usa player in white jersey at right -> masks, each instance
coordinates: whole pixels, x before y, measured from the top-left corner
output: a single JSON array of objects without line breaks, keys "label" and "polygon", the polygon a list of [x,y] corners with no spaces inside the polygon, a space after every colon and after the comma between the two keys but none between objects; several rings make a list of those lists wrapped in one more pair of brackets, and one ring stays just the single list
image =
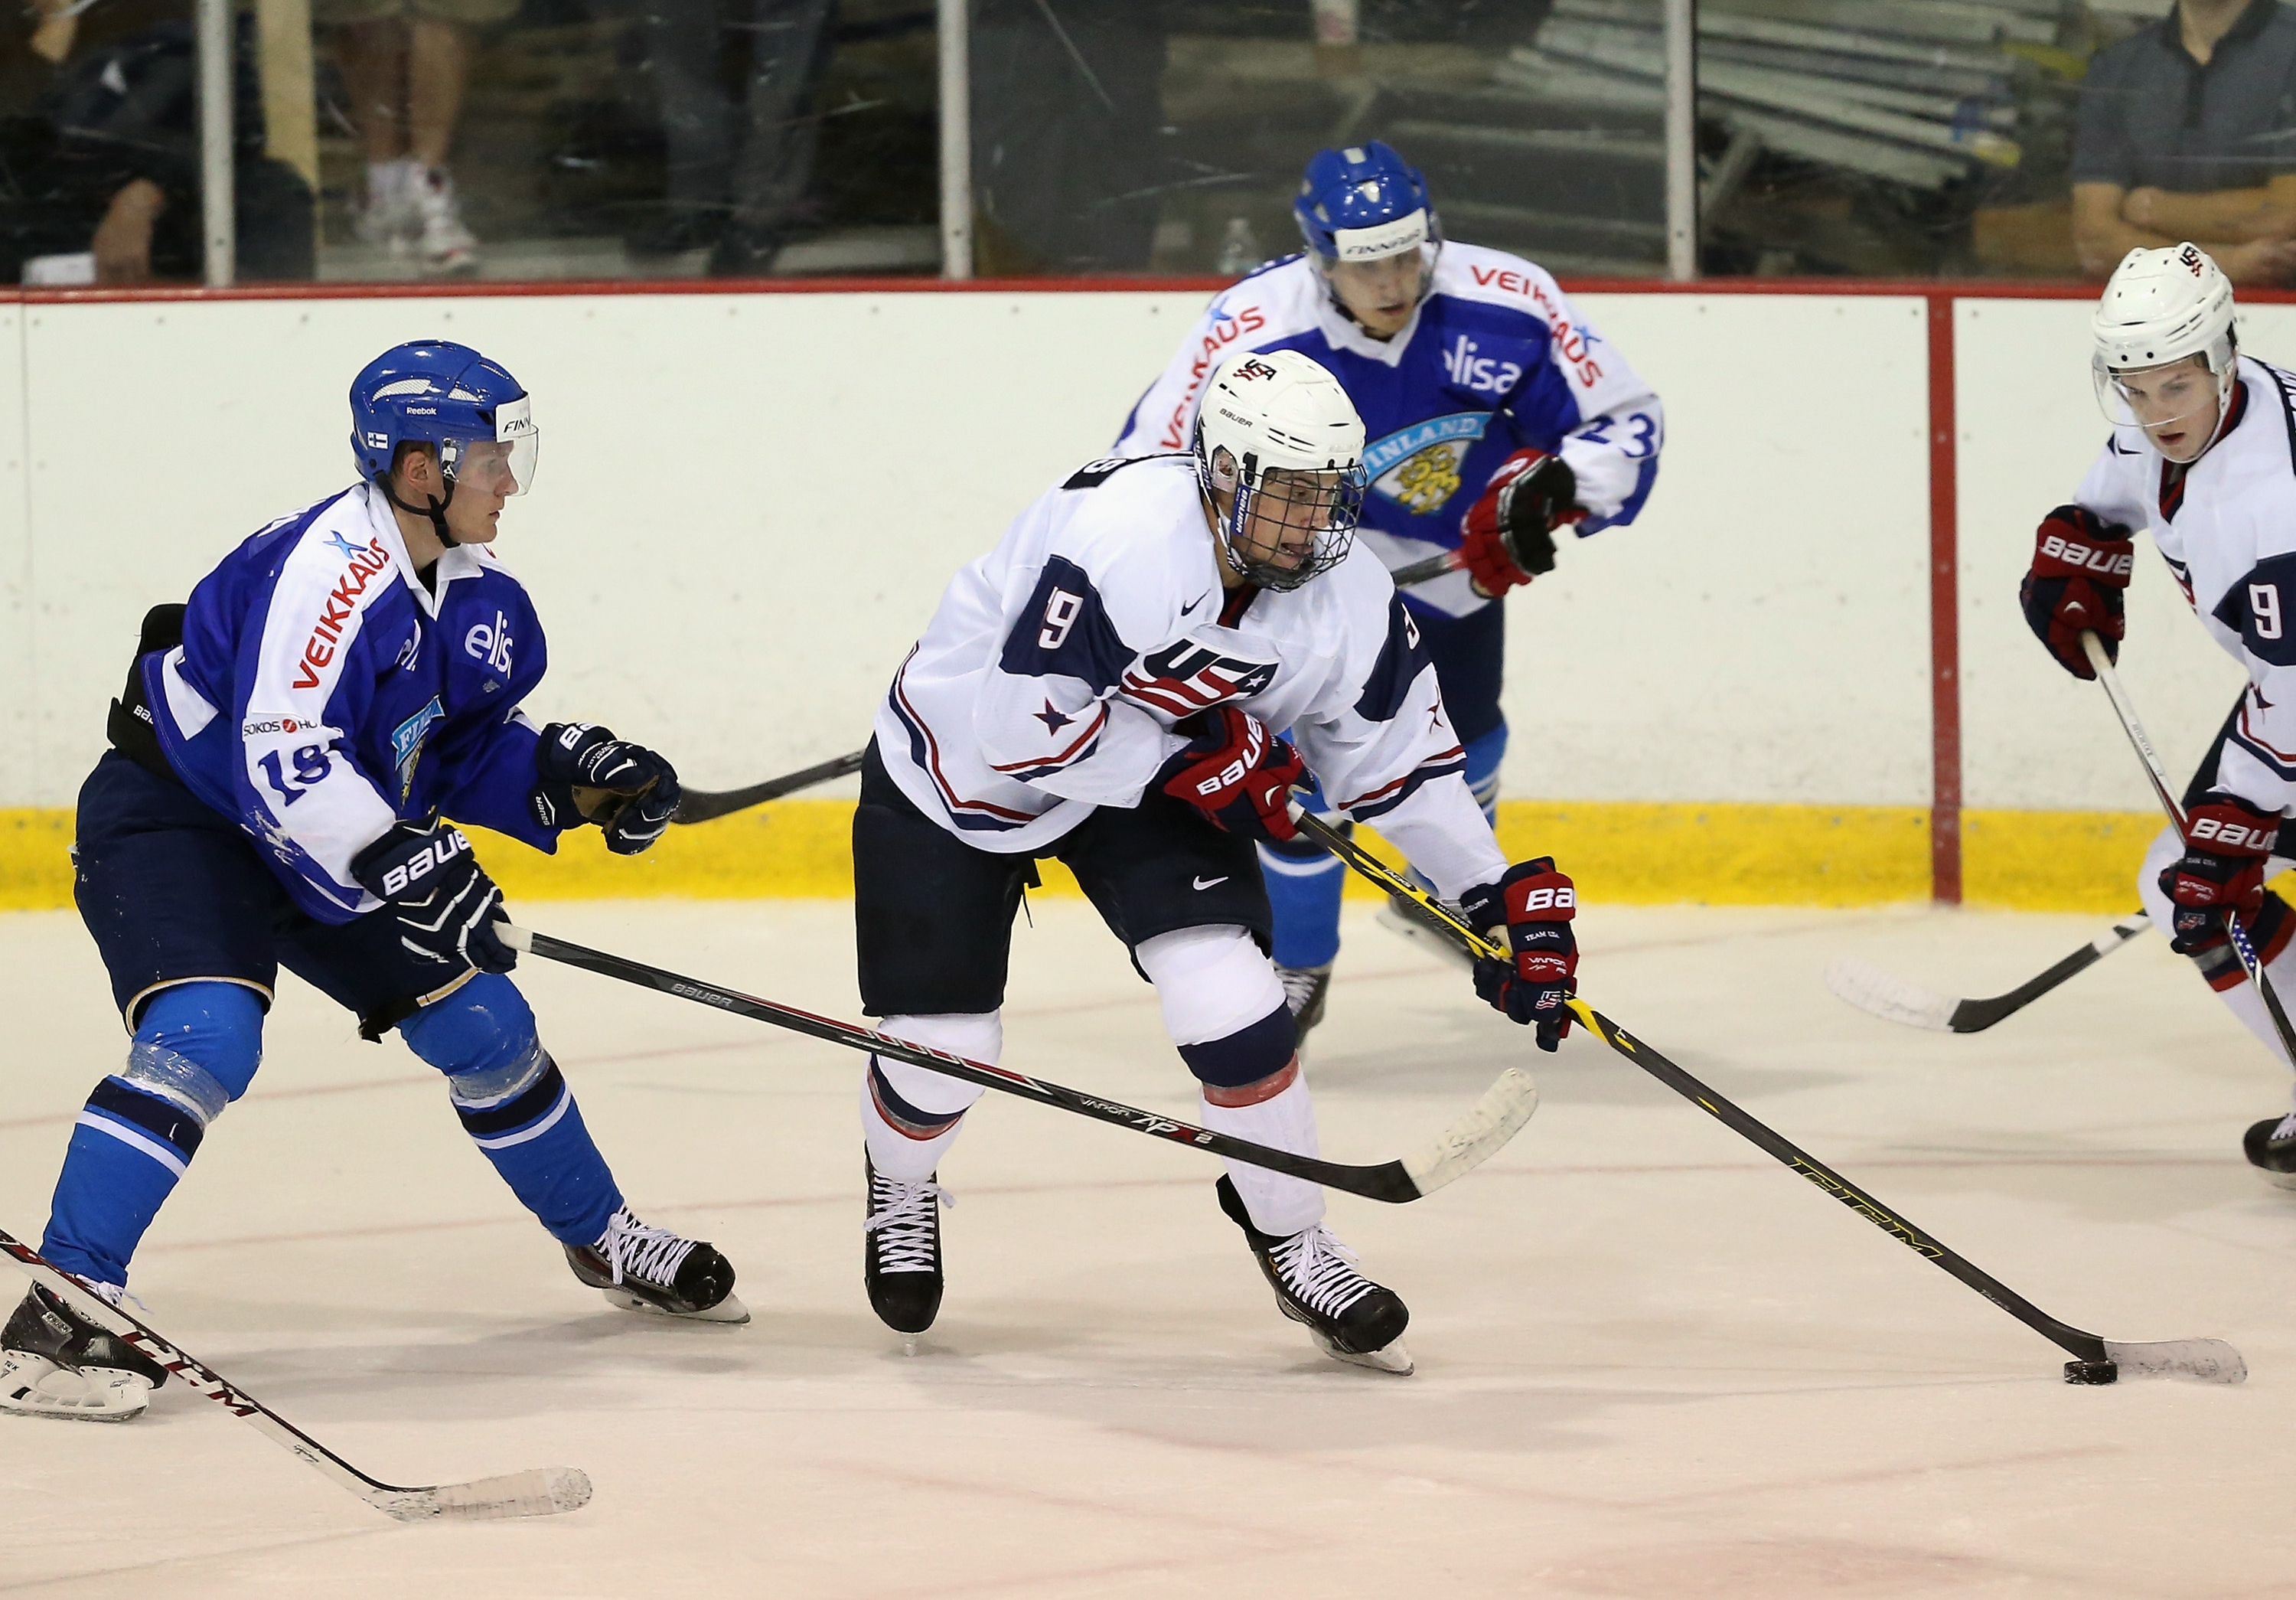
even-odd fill
[{"label": "usa player in white jersey at right", "polygon": [[[1466,784],[1493,817],[1508,729],[1500,707],[1506,619],[1498,597],[1554,567],[1557,539],[1634,521],[1654,484],[1665,423],[1659,398],[1540,267],[1503,251],[1444,240],[1423,177],[1385,144],[1321,151],[1309,161],[1293,208],[1307,250],[1262,267],[1217,297],[1126,422],[1114,452],[1125,455],[1187,448],[1210,370],[1237,350],[1295,350],[1329,369],[1344,388],[1367,428],[1363,542],[1391,570],[1454,552],[1460,568],[1403,589],[1404,604],[1425,641],[1464,753]],[[1261,849],[1275,921],[1275,957],[1303,1035],[1321,1020],[1338,945],[1343,870],[1335,859],[1305,841]],[[1415,932],[1414,922],[1385,916],[1399,931]]]},{"label": "usa player in white jersey at right", "polygon": [[[2190,243],[2129,251],[2109,281],[2093,320],[2095,382],[2113,431],[2073,498],[2044,521],[2021,597],[2030,626],[2068,672],[2093,680],[2080,634],[2095,630],[2116,661],[2136,528],[2147,529],[2206,631],[2250,677],[2183,799],[2194,842],[2166,827],[2150,849],[2136,884],[2146,910],[2242,1022],[2286,1064],[2266,1007],[2231,948],[2224,919],[2239,916],[2276,990],[2296,997],[2296,915],[2264,882],[2270,857],[2296,855],[2278,840],[2296,802],[2296,374],[2237,353],[2232,285],[2208,254]],[[2296,1112],[2256,1122],[2243,1138],[2247,1159],[2284,1186],[2296,1186]]]}]

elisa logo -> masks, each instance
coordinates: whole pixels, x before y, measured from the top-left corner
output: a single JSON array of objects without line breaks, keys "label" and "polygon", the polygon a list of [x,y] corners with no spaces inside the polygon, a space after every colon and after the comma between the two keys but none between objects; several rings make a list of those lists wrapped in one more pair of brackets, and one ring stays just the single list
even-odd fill
[{"label": "elisa logo", "polygon": [[468,655],[506,677],[512,673],[512,636],[505,616],[497,610],[491,624],[480,624],[471,628],[466,635],[463,647]]}]

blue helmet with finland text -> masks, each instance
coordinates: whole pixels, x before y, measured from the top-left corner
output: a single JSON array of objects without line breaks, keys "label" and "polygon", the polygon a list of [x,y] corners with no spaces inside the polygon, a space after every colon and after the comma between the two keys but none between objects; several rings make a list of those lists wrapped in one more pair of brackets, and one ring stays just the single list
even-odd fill
[{"label": "blue helmet with finland text", "polygon": [[1308,250],[1325,263],[1375,260],[1439,242],[1440,237],[1423,176],[1385,144],[1373,140],[1362,145],[1319,151],[1308,162],[1293,208]]},{"label": "blue helmet with finland text", "polygon": [[[506,369],[469,347],[440,339],[404,343],[383,353],[361,371],[349,387],[353,449],[360,475],[390,491],[390,478],[402,445],[425,444],[435,450],[452,497],[454,485],[476,472],[486,471],[488,487],[508,495],[523,494],[531,483],[539,443],[528,392]],[[433,507],[408,507],[438,518],[445,501]]]}]

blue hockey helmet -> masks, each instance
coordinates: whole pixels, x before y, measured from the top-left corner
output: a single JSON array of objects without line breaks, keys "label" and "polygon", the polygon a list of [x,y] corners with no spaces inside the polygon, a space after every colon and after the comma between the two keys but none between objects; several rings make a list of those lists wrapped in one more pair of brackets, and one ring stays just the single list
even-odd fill
[{"label": "blue hockey helmet", "polygon": [[1424,178],[1386,144],[1373,140],[1364,145],[1319,151],[1308,162],[1293,208],[1308,250],[1325,263],[1374,261],[1440,242]]},{"label": "blue hockey helmet", "polygon": [[349,388],[353,447],[360,475],[390,491],[390,475],[401,445],[420,444],[433,447],[450,488],[484,471],[488,490],[522,495],[531,484],[539,446],[529,394],[508,371],[470,347],[441,340],[422,340],[399,345],[383,353],[359,373]]}]

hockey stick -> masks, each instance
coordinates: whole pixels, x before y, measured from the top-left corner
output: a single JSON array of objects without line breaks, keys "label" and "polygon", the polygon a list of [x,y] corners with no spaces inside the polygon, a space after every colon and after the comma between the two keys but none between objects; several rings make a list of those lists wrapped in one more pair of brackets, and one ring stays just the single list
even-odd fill
[{"label": "hockey stick", "polygon": [[[2082,631],[2083,647],[2131,744],[2144,767],[2154,793],[2180,838],[2189,840],[2187,820],[2180,804],[2168,784],[2164,767],[2140,722],[2110,659],[2095,631]],[[2249,938],[2236,916],[2228,914],[2223,918],[2231,948],[2264,1003],[2286,1057],[2296,1063],[2296,1032]]]},{"label": "hockey stick", "polygon": [[1909,1026],[1965,1034],[1984,1030],[2020,1010],[2149,930],[2149,915],[2140,911],[2118,923],[2093,940],[2022,984],[2001,995],[1983,999],[1941,997],[1904,981],[1857,956],[1837,958],[1824,972],[1826,984],[1840,998],[1878,1017]]},{"label": "hockey stick", "polygon": [[864,752],[856,751],[791,774],[734,791],[718,792],[685,789],[677,810],[671,819],[675,824],[690,825],[709,821],[860,770]]},{"label": "hockey stick", "polygon": [[[2230,1343],[2211,1339],[2126,1343],[2103,1339],[2054,1318],[1937,1241],[1639,1040],[1634,1039],[1580,998],[1569,1001],[1578,1020],[1611,1048],[1890,1235],[2076,1357],[2064,1368],[2066,1382],[2097,1385],[2114,1382],[2121,1371],[2143,1374],[2179,1374],[2214,1382],[2239,1383],[2247,1375],[2244,1361]],[[1482,936],[1458,916],[1322,820],[1295,808],[1294,824],[1363,875],[1407,901],[1420,919],[1479,956],[1505,960],[1508,953]]]},{"label": "hockey stick", "polygon": [[1398,589],[1441,577],[1449,572],[1464,569],[1465,562],[1462,551],[1455,548],[1391,570],[1390,577],[1394,587]]},{"label": "hockey stick", "polygon": [[1403,1159],[1366,1166],[1340,1164],[1287,1152],[1202,1128],[996,1066],[980,1063],[508,924],[497,924],[497,932],[514,948],[851,1048],[904,1062],[939,1074],[1375,1200],[1395,1203],[1414,1202],[1464,1175],[1496,1152],[1531,1118],[1538,1098],[1532,1079],[1515,1068],[1504,1071],[1474,1107],[1430,1145]]},{"label": "hockey stick", "polygon": [[35,1283],[69,1301],[77,1314],[101,1325],[242,1419],[333,1482],[397,1521],[494,1520],[548,1515],[578,1509],[592,1497],[592,1483],[581,1469],[567,1467],[537,1469],[455,1484],[406,1488],[390,1485],[366,1475],[120,1308],[115,1307],[5,1231],[0,1231],[0,1251],[13,1259]]}]

